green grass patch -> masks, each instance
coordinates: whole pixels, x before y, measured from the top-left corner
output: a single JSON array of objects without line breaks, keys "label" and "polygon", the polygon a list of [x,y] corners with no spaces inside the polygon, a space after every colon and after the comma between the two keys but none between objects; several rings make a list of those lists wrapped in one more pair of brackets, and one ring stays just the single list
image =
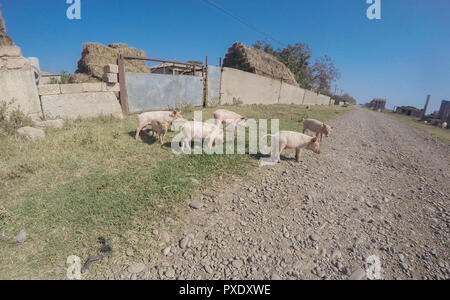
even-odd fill
[{"label": "green grass patch", "polygon": [[[110,117],[87,120],[68,121],[62,130],[48,129],[46,140],[34,142],[23,141],[13,137],[0,137],[0,234],[5,231],[6,237],[0,237],[0,279],[65,279],[66,260],[69,255],[77,255],[84,259],[83,254],[87,248],[89,253],[98,249],[97,238],[103,236],[113,241],[114,255],[121,258],[133,235],[144,241],[140,248],[150,247],[145,242],[153,230],[165,216],[172,214],[198,190],[198,186],[209,186],[211,182],[221,182],[232,175],[242,176],[258,165],[258,159],[247,155],[174,155],[169,147],[160,144],[149,137],[144,137],[144,141],[134,141],[137,122],[137,116],[128,116],[121,120]],[[305,106],[286,105],[227,106],[226,108],[256,119],[280,118],[281,130],[302,131],[301,121],[305,118],[314,118],[325,121],[344,113],[349,109],[337,107],[312,107],[308,111]],[[19,245],[14,243],[15,235],[23,228],[28,232],[27,242]],[[203,109],[204,119],[212,118],[215,108]],[[194,113],[189,110],[182,115],[190,120]],[[176,133],[171,132],[166,140],[170,142]]]},{"label": "green grass patch", "polygon": [[391,111],[385,111],[385,114],[393,118],[401,121],[409,125],[414,128],[418,129],[427,133],[438,139],[444,143],[450,146],[450,129],[444,129],[440,127],[429,124],[425,124],[425,123],[420,121],[418,118],[399,114],[394,113]]}]

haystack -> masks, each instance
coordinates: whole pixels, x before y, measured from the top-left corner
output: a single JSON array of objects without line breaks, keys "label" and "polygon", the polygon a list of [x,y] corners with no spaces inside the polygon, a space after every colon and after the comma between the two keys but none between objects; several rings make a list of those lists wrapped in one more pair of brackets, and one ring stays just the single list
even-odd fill
[{"label": "haystack", "polygon": [[276,79],[280,79],[289,84],[298,86],[294,74],[281,62],[275,57],[261,50],[247,46],[241,42],[236,42],[229,48],[224,60],[223,65],[225,67],[233,68],[263,76]]},{"label": "haystack", "polygon": [[[100,43],[84,43],[82,51],[82,57],[78,62],[78,68],[76,72],[86,74],[101,81],[104,73],[104,66],[110,64],[117,64],[117,61],[120,55],[140,57],[146,57],[146,52],[142,50],[139,50],[133,47],[129,47],[125,44],[115,43],[117,44],[104,45]],[[125,60],[125,70],[128,72],[143,72],[147,73],[151,71],[144,60]]]},{"label": "haystack", "polygon": [[3,46],[9,46],[14,45],[14,43],[11,37],[7,34],[5,24],[5,22],[3,18],[0,10],[0,47]]}]

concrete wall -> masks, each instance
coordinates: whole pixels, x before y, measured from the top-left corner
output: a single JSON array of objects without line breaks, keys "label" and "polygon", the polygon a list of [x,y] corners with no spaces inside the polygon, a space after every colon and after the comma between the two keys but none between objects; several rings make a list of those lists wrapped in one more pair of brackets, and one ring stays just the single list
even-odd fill
[{"label": "concrete wall", "polygon": [[283,84],[281,90],[279,101],[280,104],[291,104],[302,105],[306,90],[302,89],[302,88],[287,84]]},{"label": "concrete wall", "polygon": [[268,78],[256,75],[252,73],[244,72],[236,69],[228,68],[224,68],[222,74],[222,85],[221,89],[222,93],[221,100],[221,104],[232,104],[237,102],[245,104],[269,104],[278,103],[280,92],[281,82]]},{"label": "concrete wall", "polygon": [[275,79],[264,77],[251,73],[229,68],[223,68],[221,83],[221,104],[232,104],[236,103],[247,104],[277,104],[318,105],[330,105],[330,97],[323,95],[288,84]]},{"label": "concrete wall", "polygon": [[208,66],[208,102],[207,100],[208,106],[215,106],[219,104],[220,96],[220,90],[221,72],[221,68],[216,66]]},{"label": "concrete wall", "polygon": [[31,68],[25,68],[21,69],[15,70],[0,71],[0,101],[4,101],[8,102],[13,99],[15,99],[14,106],[19,106],[22,111],[29,115],[34,119],[38,119],[41,115],[41,110],[38,93]]},{"label": "concrete wall", "polygon": [[71,94],[78,93],[101,92],[120,92],[120,86],[118,83],[114,84],[107,84],[103,82],[96,83],[91,83],[69,84],[47,84],[39,85],[38,88],[39,96],[53,95],[58,94]]},{"label": "concrete wall", "polygon": [[317,93],[307,90],[305,92],[305,96],[303,102],[303,104],[308,105],[317,105]]},{"label": "concrete wall", "polygon": [[64,84],[59,84],[39,85],[38,87],[42,108],[43,114],[46,119],[65,118],[69,119],[88,118],[112,115],[121,118],[123,117],[121,107],[117,98],[117,94],[120,89],[119,84],[109,84],[98,82],[100,83]]},{"label": "concrete wall", "polygon": [[21,56],[21,51],[19,47],[15,46],[6,46],[4,47],[0,47],[0,101],[4,101],[8,102],[14,99],[14,106],[19,107],[24,112],[30,115],[34,119],[39,119],[41,116],[41,111],[38,93],[33,72],[29,60]]},{"label": "concrete wall", "polygon": [[319,94],[317,97],[318,106],[319,105],[330,105],[331,103],[331,99],[330,97],[325,95]]},{"label": "concrete wall", "polygon": [[41,100],[43,112],[46,119],[51,119],[62,118],[66,119],[91,118],[102,116],[109,116],[111,115],[119,118],[123,118],[121,107],[116,97],[113,92],[90,92],[86,93],[60,94],[41,96]]}]

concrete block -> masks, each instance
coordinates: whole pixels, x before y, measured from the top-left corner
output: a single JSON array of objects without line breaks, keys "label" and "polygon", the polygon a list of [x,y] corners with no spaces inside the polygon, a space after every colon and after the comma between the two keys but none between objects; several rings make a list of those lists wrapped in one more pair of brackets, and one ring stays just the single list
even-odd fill
[{"label": "concrete block", "polygon": [[112,73],[105,73],[103,76],[103,81],[105,81],[107,83],[117,83],[118,81],[118,74]]},{"label": "concrete block", "polygon": [[23,57],[8,57],[6,60],[6,68],[11,69],[20,69],[31,66],[29,60]]},{"label": "concrete block", "polygon": [[66,119],[89,118],[112,115],[119,118],[123,118],[121,107],[116,97],[113,92],[95,92],[93,93],[89,93],[67,94],[42,96],[41,100],[43,111],[45,118],[50,119],[62,118]]},{"label": "concrete block", "polygon": [[37,119],[41,116],[41,109],[38,91],[31,68],[32,67],[13,70],[2,70],[0,73],[0,100],[9,101],[15,98],[14,106],[19,108],[25,113]]},{"label": "concrete block", "polygon": [[120,85],[119,83],[111,84],[107,83],[103,83],[103,91],[116,92],[120,92]]},{"label": "concrete block", "polygon": [[22,55],[21,49],[17,46],[13,45],[14,46],[0,46],[0,57],[21,57]]},{"label": "concrete block", "polygon": [[107,73],[113,73],[117,74],[119,73],[119,69],[118,65],[113,64],[109,64],[104,66],[104,72]]},{"label": "concrete block", "polygon": [[36,128],[49,128],[62,129],[64,126],[64,120],[60,119],[56,119],[58,120],[51,120],[36,122],[35,125]]},{"label": "concrete block", "polygon": [[40,95],[56,95],[61,93],[61,89],[59,84],[48,84],[44,85],[38,85],[39,96]]},{"label": "concrete block", "polygon": [[82,83],[83,87],[83,91],[86,92],[99,92],[103,91],[103,83],[101,82],[97,82],[99,83]]},{"label": "concrete block", "polygon": [[46,138],[45,137],[45,132],[41,129],[39,129],[31,127],[24,127],[17,130],[17,132],[18,136],[24,139],[34,140],[38,140]]},{"label": "concrete block", "polygon": [[61,84],[60,86],[62,95],[63,94],[70,94],[83,93],[84,91],[84,89],[83,84]]}]

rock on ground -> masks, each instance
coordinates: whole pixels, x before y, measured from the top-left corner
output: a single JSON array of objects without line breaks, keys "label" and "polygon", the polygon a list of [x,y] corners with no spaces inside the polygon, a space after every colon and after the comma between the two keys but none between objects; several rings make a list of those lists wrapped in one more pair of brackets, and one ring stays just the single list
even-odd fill
[{"label": "rock on ground", "polygon": [[18,136],[24,139],[34,140],[38,140],[46,138],[45,137],[45,132],[42,130],[37,128],[29,127],[23,127],[17,130],[17,132]]},{"label": "rock on ground", "polygon": [[27,234],[25,230],[21,230],[16,237],[16,242],[20,243],[24,243],[25,242],[27,238]]}]

